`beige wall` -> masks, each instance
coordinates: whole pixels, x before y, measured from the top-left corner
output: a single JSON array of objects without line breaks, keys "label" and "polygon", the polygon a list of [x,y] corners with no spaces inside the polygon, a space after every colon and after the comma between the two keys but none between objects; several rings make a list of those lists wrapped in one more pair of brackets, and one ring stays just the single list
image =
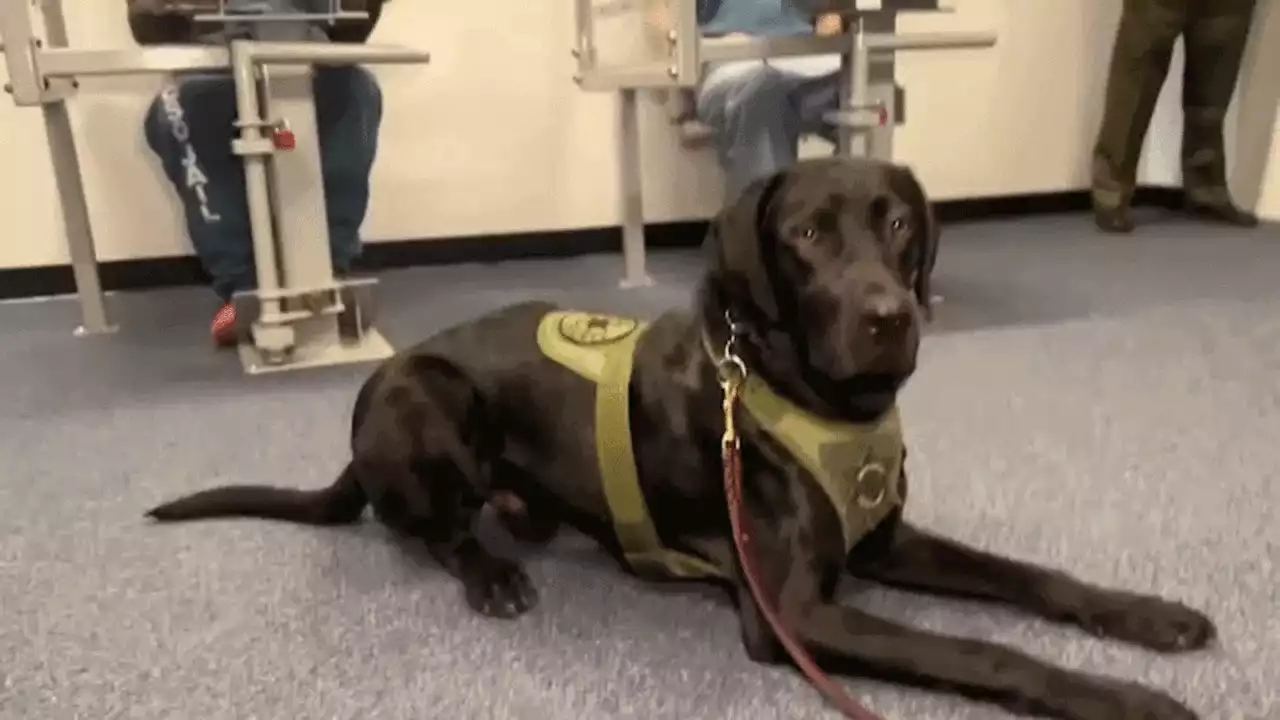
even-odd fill
[{"label": "beige wall", "polygon": [[[495,0],[480,3],[397,0],[389,8],[374,40],[418,46],[434,53],[431,66],[378,69],[386,95],[386,114],[367,235],[371,241],[598,226],[617,222],[615,99],[581,92],[571,81],[572,3]],[[957,15],[908,17],[899,24],[904,29],[994,29],[1001,37],[996,49],[977,51],[937,51],[899,57],[898,78],[909,88],[909,123],[894,137],[897,159],[913,165],[939,199],[1078,189],[1087,183],[1089,147],[1099,116],[1105,68],[1120,3],[1111,0],[961,0]],[[104,260],[188,254],[176,203],[142,137],[141,120],[157,79],[87,80],[73,110],[93,221]],[[0,103],[0,209],[6,242],[0,243],[0,267],[33,266],[67,261],[39,111]],[[707,151],[690,151],[677,144],[658,107],[647,101],[651,114],[644,128],[648,214],[651,220],[706,217],[719,201],[719,175]],[[1175,66],[1149,137],[1141,178],[1148,183],[1176,185],[1179,73]],[[73,44],[100,49],[131,44],[119,0],[66,0]],[[1265,206],[1280,214],[1280,180],[1256,180]]]}]

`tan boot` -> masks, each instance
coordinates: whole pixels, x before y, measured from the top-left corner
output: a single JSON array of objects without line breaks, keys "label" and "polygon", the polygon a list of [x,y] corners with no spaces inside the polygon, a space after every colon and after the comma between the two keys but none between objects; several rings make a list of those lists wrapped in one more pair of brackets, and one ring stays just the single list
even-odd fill
[{"label": "tan boot", "polygon": [[1127,206],[1108,207],[1095,203],[1093,207],[1094,222],[1098,229],[1109,234],[1127,234],[1133,232],[1135,226]]},{"label": "tan boot", "polygon": [[1258,226],[1259,221],[1256,215],[1239,207],[1230,199],[1208,202],[1189,200],[1184,207],[1188,213],[1195,217],[1213,222],[1223,223],[1234,227],[1251,228]]}]

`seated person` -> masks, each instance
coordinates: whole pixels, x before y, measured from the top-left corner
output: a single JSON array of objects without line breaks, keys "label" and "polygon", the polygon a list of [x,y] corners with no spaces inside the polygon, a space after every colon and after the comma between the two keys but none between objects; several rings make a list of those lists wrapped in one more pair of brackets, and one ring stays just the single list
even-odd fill
[{"label": "seated person", "polygon": [[[144,125],[146,138],[182,201],[189,236],[223,306],[215,315],[210,332],[218,346],[235,345],[236,339],[233,293],[254,288],[256,280],[243,165],[230,146],[237,134],[234,84],[228,72],[193,72],[180,75],[168,82],[148,111]],[[346,273],[361,253],[360,228],[366,214],[369,197],[369,179],[376,152],[382,109],[381,92],[372,74],[356,66],[316,67],[313,83],[332,263],[337,274]],[[143,44],[222,42],[245,32],[245,28],[208,26],[213,32],[198,32],[188,17],[139,13],[131,6],[130,21],[136,39]],[[382,0],[366,2],[369,21],[344,21],[331,26],[284,23],[270,23],[272,38],[365,43],[380,15]],[[316,9],[289,7],[303,0],[269,0],[273,11]],[[281,36],[289,24],[294,26],[295,37]],[[132,6],[155,0],[130,0]]]},{"label": "seated person", "polygon": [[[725,62],[708,66],[695,96],[698,119],[715,130],[714,145],[726,177],[726,190],[729,196],[737,195],[750,182],[796,163],[801,134],[816,134],[834,142],[837,128],[823,119],[826,114],[838,109],[841,83],[839,55],[812,56]],[[703,37],[756,36],[830,35],[841,32],[840,17],[833,15],[819,17],[817,22],[795,10],[787,0],[697,0],[698,20]]]}]

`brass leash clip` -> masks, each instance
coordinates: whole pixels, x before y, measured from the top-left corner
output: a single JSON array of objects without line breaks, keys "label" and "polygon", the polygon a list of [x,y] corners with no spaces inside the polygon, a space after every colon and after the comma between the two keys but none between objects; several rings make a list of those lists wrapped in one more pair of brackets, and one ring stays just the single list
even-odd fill
[{"label": "brass leash clip", "polygon": [[730,329],[730,335],[724,346],[721,359],[717,362],[716,369],[723,396],[724,433],[722,437],[722,445],[726,448],[737,448],[739,441],[735,420],[735,410],[740,391],[747,377],[747,370],[743,361],[737,354],[735,347],[740,328],[726,312],[726,320]]}]

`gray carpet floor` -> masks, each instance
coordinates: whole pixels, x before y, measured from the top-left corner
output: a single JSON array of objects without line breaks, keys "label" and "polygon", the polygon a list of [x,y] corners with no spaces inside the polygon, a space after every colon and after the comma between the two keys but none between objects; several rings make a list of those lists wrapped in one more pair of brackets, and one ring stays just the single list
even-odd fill
[{"label": "gray carpet floor", "polygon": [[[796,673],[749,663],[740,648],[734,614],[714,593],[657,591],[621,576],[581,538],[566,536],[526,560],[543,598],[537,610],[514,622],[485,621],[465,609],[458,587],[422,557],[391,542],[376,525],[321,530],[246,520],[157,528],[139,514],[160,499],[225,481],[327,484],[345,460],[349,408],[364,368],[245,379],[233,355],[212,353],[204,337],[213,302],[201,289],[119,295],[112,300],[123,330],[109,338],[73,338],[76,307],[66,300],[0,306],[0,698],[0,717],[48,720],[162,719],[703,720],[835,717]],[[1069,569],[1088,579],[1176,597],[1207,609],[1220,624],[1221,646],[1182,657],[1161,657],[990,607],[869,589],[848,600],[923,627],[1010,643],[1063,664],[1146,681],[1184,697],[1208,719],[1280,719],[1280,230],[1225,231],[1154,213],[1132,238],[1101,239],[1079,215],[959,226],[947,231],[937,284],[945,299],[904,400],[911,454],[912,520],[987,548]],[[383,327],[399,343],[515,299],[560,296],[580,306],[647,314],[687,302],[699,255],[682,251],[653,257],[656,288],[617,292],[615,257],[410,270],[383,276]],[[849,688],[891,719],[948,720],[1005,717],[989,707],[875,682],[849,681]]]}]

